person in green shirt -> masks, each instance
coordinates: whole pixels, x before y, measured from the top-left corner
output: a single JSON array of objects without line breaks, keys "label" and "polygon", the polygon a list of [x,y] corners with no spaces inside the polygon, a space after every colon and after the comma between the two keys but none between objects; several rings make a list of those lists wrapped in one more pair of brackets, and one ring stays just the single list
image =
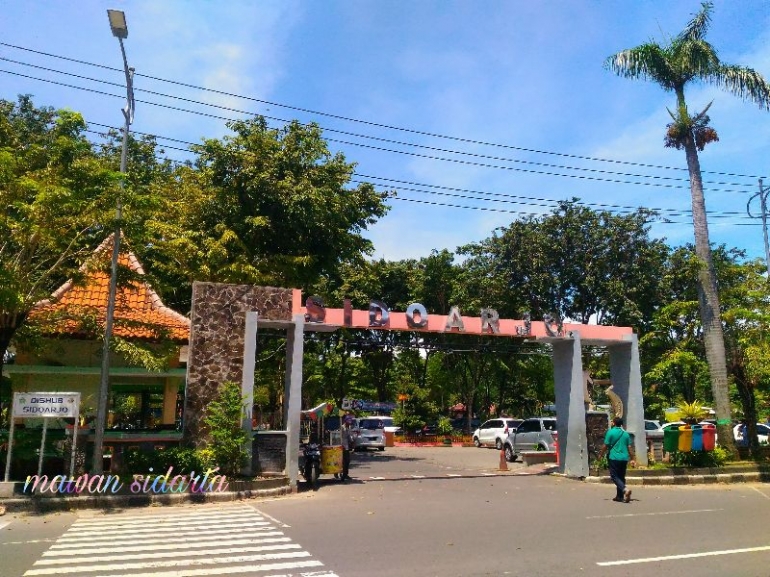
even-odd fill
[{"label": "person in green shirt", "polygon": [[629,433],[623,429],[623,419],[617,416],[613,421],[613,427],[607,431],[604,440],[604,446],[599,458],[608,452],[608,461],[610,477],[616,488],[616,496],[612,501],[630,503],[631,490],[626,487],[626,473],[629,462],[635,467],[635,460],[633,442]]}]

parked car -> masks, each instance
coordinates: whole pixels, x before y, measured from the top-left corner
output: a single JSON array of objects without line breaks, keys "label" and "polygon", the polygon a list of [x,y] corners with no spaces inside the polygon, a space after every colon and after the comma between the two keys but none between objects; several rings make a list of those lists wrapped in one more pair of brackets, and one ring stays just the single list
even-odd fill
[{"label": "parked car", "polygon": [[355,436],[355,450],[365,450],[369,448],[375,448],[381,451],[385,450],[384,420],[380,417],[365,417],[355,420],[353,426],[353,432]]},{"label": "parked car", "polygon": [[546,450],[550,451],[555,450],[556,440],[553,434],[557,432],[557,426],[556,419],[552,417],[535,417],[524,420],[513,433],[509,434],[504,443],[505,458],[512,463],[522,451],[529,450]]},{"label": "parked car", "polygon": [[472,436],[475,447],[490,446],[494,446],[498,449],[502,449],[504,443],[510,432],[514,430],[522,421],[518,419],[508,418],[495,418],[484,422],[479,428],[474,431]]},{"label": "parked car", "polygon": [[387,416],[379,416],[375,418],[380,419],[383,423],[383,427],[385,432],[391,432],[395,434],[399,434],[403,430],[394,424],[393,417]]},{"label": "parked car", "polygon": [[[757,430],[758,442],[761,444],[768,444],[768,440],[770,436],[770,427],[762,423],[757,423]],[[733,429],[734,440],[740,445],[744,446],[748,446],[748,441],[744,439],[740,430],[742,425],[738,424]]]},{"label": "parked car", "polygon": [[645,420],[645,431],[647,440],[662,440],[664,435],[663,429],[659,421],[655,420]]},{"label": "parked car", "polygon": [[452,419],[450,422],[453,429],[458,431],[465,432],[470,432],[474,431],[480,427],[481,423],[480,419],[476,418],[472,418],[468,428],[468,423],[465,417],[460,418]]}]

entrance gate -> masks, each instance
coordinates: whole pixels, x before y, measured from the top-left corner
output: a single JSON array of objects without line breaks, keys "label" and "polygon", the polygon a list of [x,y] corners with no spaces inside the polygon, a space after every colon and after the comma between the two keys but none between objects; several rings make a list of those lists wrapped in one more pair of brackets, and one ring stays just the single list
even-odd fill
[{"label": "entrance gate", "polygon": [[[226,381],[241,382],[244,397],[250,400],[253,394],[257,331],[260,327],[285,329],[287,338],[284,406],[286,473],[292,486],[296,486],[300,428],[302,365],[305,332],[331,332],[343,327],[371,330],[396,330],[420,332],[443,332],[525,338],[552,345],[559,446],[560,473],[574,477],[587,477],[589,472],[582,356],[582,346],[602,346],[608,348],[613,389],[623,403],[626,428],[635,435],[635,450],[639,464],[647,464],[640,367],[637,337],[630,328],[579,324],[558,325],[548,318],[543,321],[500,319],[494,309],[482,309],[479,317],[463,316],[455,306],[448,315],[429,314],[419,303],[411,304],[405,312],[390,312],[382,302],[372,300],[369,310],[353,310],[347,300],[343,309],[327,309],[318,299],[309,298],[303,306],[301,291],[293,289],[195,282],[193,288],[184,427],[184,441],[194,446],[204,443],[207,434],[201,426],[205,406],[216,398],[219,387]],[[242,424],[251,439],[251,401],[247,400]],[[251,473],[250,466],[243,473]]]}]

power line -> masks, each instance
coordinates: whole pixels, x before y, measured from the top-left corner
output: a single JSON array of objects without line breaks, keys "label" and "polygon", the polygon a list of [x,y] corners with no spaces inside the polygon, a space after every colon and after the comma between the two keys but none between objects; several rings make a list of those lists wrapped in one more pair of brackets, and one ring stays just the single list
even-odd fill
[{"label": "power line", "polygon": [[[466,192],[510,199],[519,199],[551,203],[547,205],[530,203],[513,200],[498,200],[494,198],[477,197],[408,187],[399,187],[398,191],[408,191],[423,194],[430,194],[448,196],[470,200],[516,204],[547,208],[554,208],[558,201],[554,200],[534,197],[527,197],[484,191],[480,191],[405,181],[382,177],[354,173],[354,176],[370,179],[407,184],[415,186],[460,192]],[[672,217],[690,216],[691,211],[682,211],[675,209],[667,209],[600,204],[579,202],[580,205],[609,209],[617,213],[627,213],[635,211],[641,208],[656,212],[666,212]],[[397,196],[390,198],[455,208],[474,208],[478,210],[485,210],[478,207],[466,207],[412,199],[407,199]],[[195,144],[188,141],[137,131],[132,131],[137,134],[191,145]],[[709,211],[709,215],[715,218],[728,218],[742,214],[741,212],[723,211]],[[497,209],[486,209],[495,211],[530,216],[536,216],[542,213]],[[87,124],[119,131],[119,127],[93,122]],[[189,150],[167,145],[161,147],[188,153]],[[372,184],[376,186],[384,186],[374,183],[354,179],[350,181],[357,184]],[[660,217],[661,222],[668,224],[679,224],[665,217]],[[102,135],[95,131],[87,130],[87,132]],[[183,161],[175,161],[183,164]]]},{"label": "power line", "polygon": [[[625,161],[520,147],[460,137],[451,136],[354,118],[256,98],[195,85],[165,78],[136,73],[136,76],[170,84],[250,101],[330,118],[414,134],[472,144],[568,158],[658,169],[681,171],[688,171],[686,168]],[[117,68],[59,55],[7,43],[0,42],[2,46],[31,53],[112,71],[122,72]],[[705,174],[755,179],[763,176],[723,172],[709,171],[701,171]],[[57,71],[64,74],[68,73]]]},{"label": "power line", "polygon": [[[321,126],[324,131],[376,141],[428,150],[435,152],[454,154],[476,158],[542,167],[636,178],[689,182],[688,178],[673,177],[660,175],[650,175],[618,172],[593,168],[569,166],[508,158],[442,148],[340,130]],[[136,88],[136,91],[163,97],[251,116],[259,113],[226,106],[140,88]],[[74,77],[79,79],[118,87],[122,87],[122,84],[23,62],[0,56],[0,60],[45,71]],[[705,181],[704,185],[753,187],[753,183],[740,183],[716,181]],[[292,120],[266,115],[260,115],[267,119],[286,124]],[[354,146],[368,146],[362,144],[330,139],[326,140]],[[579,176],[575,175],[566,175],[536,171],[530,171],[534,173],[555,176]],[[400,153],[406,152],[374,147],[377,150]],[[479,166],[497,168],[504,168],[498,166],[482,164],[475,164]],[[436,160],[450,161],[439,156]],[[687,188],[689,185],[681,185],[677,188]],[[728,190],[728,192],[749,192]],[[611,180],[609,182],[626,182]],[[43,82],[48,79],[38,79]]]},{"label": "power line", "polygon": [[[649,182],[640,182],[616,179],[542,171],[470,161],[452,158],[434,156],[400,150],[391,149],[330,138],[326,138],[327,141],[351,146],[355,146],[379,151],[464,165],[548,176],[553,176],[619,184],[668,188],[669,189],[686,189],[688,185],[677,185]],[[101,95],[122,98],[121,96],[98,90],[47,79],[32,76],[16,72],[0,69],[0,73],[4,73],[52,84],[66,87]],[[231,121],[236,119],[213,114],[145,100],[135,99],[136,102],[215,119]],[[709,189],[714,192],[749,194],[748,191],[729,189]]]}]

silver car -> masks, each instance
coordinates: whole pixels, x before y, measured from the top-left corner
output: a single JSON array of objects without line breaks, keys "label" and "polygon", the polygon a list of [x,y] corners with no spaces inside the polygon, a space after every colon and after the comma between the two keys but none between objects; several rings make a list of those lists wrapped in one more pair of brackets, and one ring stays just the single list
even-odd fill
[{"label": "silver car", "polygon": [[364,450],[370,448],[375,448],[381,451],[385,451],[385,433],[384,435],[385,422],[383,418],[377,417],[364,417],[358,419],[353,428],[353,432],[355,436],[355,450]]},{"label": "silver car", "polygon": [[473,433],[473,441],[476,447],[489,446],[494,446],[498,449],[502,448],[506,438],[522,421],[520,419],[506,418],[494,418],[486,421],[477,429]]},{"label": "silver car", "polygon": [[505,458],[512,463],[522,451],[533,450],[541,450],[550,451],[555,450],[556,440],[554,436],[557,432],[557,426],[556,419],[552,417],[537,417],[524,420],[515,431],[508,435],[504,443]]}]

